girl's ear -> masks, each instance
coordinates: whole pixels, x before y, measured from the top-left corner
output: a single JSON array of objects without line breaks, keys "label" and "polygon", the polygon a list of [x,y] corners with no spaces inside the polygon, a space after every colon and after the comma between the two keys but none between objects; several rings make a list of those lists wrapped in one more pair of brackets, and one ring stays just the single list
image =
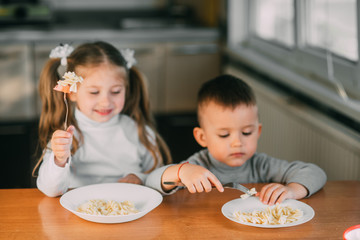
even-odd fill
[{"label": "girl's ear", "polygon": [[72,102],[76,102],[77,100],[77,94],[73,92],[70,92],[69,94],[69,98]]},{"label": "girl's ear", "polygon": [[203,147],[207,147],[207,144],[206,137],[202,128],[198,127],[196,127],[193,129],[193,133],[194,137],[198,144],[202,146]]}]

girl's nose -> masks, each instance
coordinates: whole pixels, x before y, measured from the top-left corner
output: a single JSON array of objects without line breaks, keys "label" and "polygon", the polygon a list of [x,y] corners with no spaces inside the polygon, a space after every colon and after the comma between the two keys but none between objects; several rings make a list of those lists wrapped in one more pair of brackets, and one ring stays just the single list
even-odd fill
[{"label": "girl's nose", "polygon": [[105,95],[101,96],[100,102],[101,106],[106,106],[110,105],[111,100],[109,95],[107,94],[103,94]]}]

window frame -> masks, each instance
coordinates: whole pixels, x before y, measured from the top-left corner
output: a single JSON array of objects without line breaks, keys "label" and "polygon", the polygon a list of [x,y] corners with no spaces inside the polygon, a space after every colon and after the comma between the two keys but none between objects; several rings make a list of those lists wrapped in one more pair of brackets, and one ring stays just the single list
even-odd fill
[{"label": "window frame", "polygon": [[[241,61],[289,86],[293,87],[320,102],[328,105],[332,108],[360,122],[360,59],[356,62],[351,61],[332,53],[333,66],[335,78],[340,80],[350,98],[346,101],[340,97],[336,91],[335,85],[328,78],[327,69],[326,52],[317,48],[306,46],[305,42],[306,38],[306,31],[304,22],[305,17],[306,1],[300,0],[294,0],[294,48],[289,48],[260,38],[252,33],[254,19],[252,19],[254,2],[250,0],[227,0],[228,24],[228,30],[226,51]],[[359,12],[359,0],[356,0],[357,16],[358,23],[360,22]],[[358,54],[360,58],[360,43],[358,38]],[[360,24],[357,25],[357,35],[359,36],[360,28]]]}]

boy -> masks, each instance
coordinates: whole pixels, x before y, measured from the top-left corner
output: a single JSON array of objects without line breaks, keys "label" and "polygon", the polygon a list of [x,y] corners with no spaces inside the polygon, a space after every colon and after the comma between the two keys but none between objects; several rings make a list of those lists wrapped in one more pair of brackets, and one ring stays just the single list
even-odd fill
[{"label": "boy", "polygon": [[198,120],[200,127],[194,128],[193,133],[196,140],[205,149],[193,155],[186,161],[176,165],[167,165],[156,170],[149,175],[145,184],[165,194],[175,192],[174,186],[164,185],[163,182],[170,181],[184,184],[191,193],[209,191],[215,186],[220,193],[224,190],[222,184],[229,182],[250,183],[263,182],[270,183],[263,187],[257,195],[264,204],[272,205],[281,202],[286,199],[299,199],[310,196],[323,187],[326,181],[326,175],[324,171],[314,164],[297,161],[291,162],[281,160],[256,152],[257,144],[262,128],[258,118],[258,111],[254,94],[251,88],[241,80],[229,75],[222,75],[205,83],[200,90],[198,96]]}]

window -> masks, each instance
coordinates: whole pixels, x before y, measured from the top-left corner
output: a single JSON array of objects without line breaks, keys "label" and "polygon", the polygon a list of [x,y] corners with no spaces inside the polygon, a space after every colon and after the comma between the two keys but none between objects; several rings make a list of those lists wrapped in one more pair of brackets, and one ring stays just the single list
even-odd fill
[{"label": "window", "polygon": [[290,47],[294,46],[294,11],[293,1],[285,0],[255,0],[254,3],[254,28],[255,34],[261,38],[271,41],[280,43]]},{"label": "window", "polygon": [[239,60],[289,86],[294,88],[317,101],[322,103],[360,122],[360,85],[359,44],[358,29],[360,0],[227,0],[228,25],[227,48],[229,52],[236,55]]},{"label": "window", "polygon": [[305,21],[306,33],[306,44],[322,49],[327,49],[340,56],[353,61],[358,61],[357,29],[356,22],[356,0],[312,0],[307,3],[305,14],[306,13]]}]

